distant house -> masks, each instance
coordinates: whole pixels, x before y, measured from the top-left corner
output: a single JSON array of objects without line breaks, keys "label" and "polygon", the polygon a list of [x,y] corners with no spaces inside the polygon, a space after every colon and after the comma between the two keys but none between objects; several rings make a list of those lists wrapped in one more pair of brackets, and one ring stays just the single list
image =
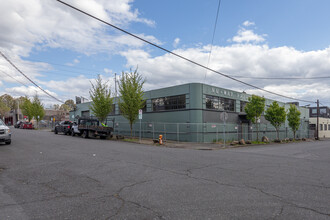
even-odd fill
[{"label": "distant house", "polygon": [[69,111],[61,110],[49,109],[45,109],[45,115],[43,119],[44,120],[51,120],[55,118],[55,121],[69,120]]},{"label": "distant house", "polygon": [[[330,108],[325,106],[321,106],[323,107],[319,107],[319,117],[328,118],[330,118]],[[310,107],[309,110],[310,118],[317,117],[317,107]]]},{"label": "distant house", "polygon": [[317,134],[317,129],[318,131],[320,139],[321,138],[330,138],[330,108],[325,106],[321,106],[323,107],[319,107],[319,125],[317,128],[317,107],[310,107],[309,110],[310,116],[309,120],[310,124],[310,129],[316,138]]}]

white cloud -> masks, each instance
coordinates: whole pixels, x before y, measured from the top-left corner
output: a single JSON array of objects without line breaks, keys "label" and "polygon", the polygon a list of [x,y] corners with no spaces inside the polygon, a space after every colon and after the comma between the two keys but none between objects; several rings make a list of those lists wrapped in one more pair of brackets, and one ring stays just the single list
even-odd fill
[{"label": "white cloud", "polygon": [[[63,48],[88,54],[97,52],[111,53],[120,47],[122,42],[111,40],[119,38],[124,35],[116,32],[102,24],[55,1],[51,0],[31,0],[27,1],[21,0],[2,1],[0,11],[0,30],[0,48],[12,54],[17,54],[21,56],[28,56],[32,48],[37,48],[41,49],[46,47],[57,48]],[[132,22],[142,22],[151,26],[154,22],[144,18],[140,18],[138,10],[131,7],[132,0],[114,0],[110,1],[104,0],[67,0],[66,2],[97,16],[113,24],[121,27],[125,27]]]},{"label": "white cloud", "polygon": [[[59,48],[89,55],[99,53],[115,54],[126,48],[140,48],[146,44],[117,31],[107,26],[69,8],[54,0],[12,0],[10,1],[2,1],[0,9],[0,50],[9,58],[27,75],[33,80],[43,86],[60,92],[65,90],[54,81],[47,82],[47,78],[40,78],[40,71],[53,69],[51,66],[40,62],[31,62],[23,61],[21,57],[28,57],[32,50],[40,51],[50,48]],[[65,2],[73,5],[113,24],[124,28],[134,22],[139,22],[151,26],[155,25],[154,21],[147,19],[141,17],[138,10],[132,7],[133,0],[66,0]],[[5,71],[16,79],[30,85],[31,83],[10,66],[2,57],[0,60],[0,70]],[[137,35],[155,43],[160,44],[162,43],[153,36],[142,34]],[[22,87],[15,87],[6,91],[15,94],[25,94]],[[5,85],[10,82],[15,82],[11,77],[1,75],[1,82]],[[79,63],[79,59],[75,59],[67,65],[74,65]],[[83,88],[86,88],[86,84],[81,82]],[[70,84],[73,82],[67,81],[65,82]]]},{"label": "white cloud", "polygon": [[243,28],[240,28],[238,32],[237,31],[237,35],[232,38],[231,41],[237,43],[251,43],[249,42],[258,43],[266,41],[264,37],[267,35],[261,35],[255,34],[253,30],[247,30]]},{"label": "white cloud", "polygon": [[255,23],[247,20],[248,21],[244,21],[243,23],[243,27],[244,25],[246,27],[255,25]]},{"label": "white cloud", "polygon": [[180,38],[175,38],[174,42],[173,43],[173,47],[176,48],[180,42]]},{"label": "white cloud", "polygon": [[[259,35],[259,34],[254,33],[254,31],[250,29],[242,28],[244,27],[239,27],[239,29],[237,33],[237,35],[230,39],[228,39],[228,42],[232,42],[241,44],[242,43],[260,43],[265,41],[266,34]],[[246,21],[244,23],[243,21],[243,26],[247,27],[255,25],[255,23],[254,22]]]},{"label": "white cloud", "polygon": [[[35,86],[27,86],[29,87],[22,86],[18,86],[16,87],[6,88],[4,92],[5,93],[10,94],[14,97],[27,96],[31,98],[32,97],[37,94],[42,102],[43,104],[47,104],[54,103],[54,99],[51,98]],[[58,98],[57,94],[53,92],[46,89],[45,91],[46,91],[53,96],[57,97]]]},{"label": "white cloud", "polygon": [[108,74],[112,74],[113,71],[111,69],[105,68],[104,67],[104,72]]},{"label": "white cloud", "polygon": [[[267,45],[243,44],[236,44],[228,46],[213,46],[212,58],[209,66],[213,69],[229,75],[234,75],[258,77],[309,77],[328,76],[330,71],[330,47],[323,50],[313,51],[300,51],[290,47],[279,47],[271,48]],[[177,57],[167,54],[161,56],[153,57],[147,52],[142,50],[130,50],[121,54],[127,59],[127,67],[139,66],[139,70],[147,79],[145,86],[146,90],[192,82],[199,82],[203,83],[206,70],[184,61]],[[313,100],[322,96],[326,100],[329,93],[329,83],[330,79],[321,80],[268,80],[246,79],[242,78],[241,80],[246,82],[274,92],[302,99]],[[215,73],[208,71],[205,83],[217,86],[240,91],[247,91],[255,92],[251,88],[247,86],[223,77]],[[174,50],[174,52],[202,64],[206,65],[208,57],[209,46]],[[275,98],[279,100],[290,101],[282,98],[272,96],[269,94],[263,94],[267,97]]]},{"label": "white cloud", "polygon": [[81,62],[77,59],[74,59],[73,62],[69,63],[66,63],[66,65],[71,66],[73,66],[80,63]]}]

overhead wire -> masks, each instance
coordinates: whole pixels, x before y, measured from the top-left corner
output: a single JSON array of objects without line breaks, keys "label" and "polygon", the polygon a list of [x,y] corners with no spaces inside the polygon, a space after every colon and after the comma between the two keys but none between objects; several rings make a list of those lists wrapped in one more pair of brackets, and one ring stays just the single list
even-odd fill
[{"label": "overhead wire", "polygon": [[60,0],[55,0],[62,4],[67,6],[77,11],[103,23],[116,29],[124,33],[142,41],[146,43],[164,51],[175,56],[187,61],[193,64],[206,69],[227,78],[240,83],[256,89],[262,91],[281,97],[286,98],[292,100],[300,101],[308,103],[316,103],[313,101],[300,99],[291,97],[273,92],[245,82],[237,79],[228,75],[212,69],[185,57],[169,50],[156,44],[149,41],[143,38],[129,32],[110,23],[99,18],[80,9],[74,6]]},{"label": "overhead wire", "polygon": [[29,86],[22,82],[18,80],[9,74],[2,70],[0,70],[0,72],[1,72],[9,77],[13,79],[24,86],[29,87]]},{"label": "overhead wire", "polygon": [[[87,69],[83,68],[73,67],[55,63],[43,61],[41,60],[31,59],[29,60],[34,60],[38,62],[46,63],[47,64],[60,66],[71,69],[78,69],[90,71],[94,71],[94,73],[85,72],[70,70],[61,69],[45,70],[46,71],[42,70],[40,71],[49,73],[54,72],[61,72],[61,75],[69,76],[73,76],[69,74],[62,74],[65,73],[77,73],[86,75],[87,74],[91,76],[94,76],[92,75],[97,74],[98,70]],[[325,79],[330,79],[330,76],[312,77],[255,77],[251,76],[235,75],[229,75],[229,76],[237,78],[252,79],[259,79],[272,80],[270,79],[279,80],[306,80]],[[25,63],[25,65],[30,65],[35,66],[38,64],[32,63]],[[26,61],[30,61],[28,60],[23,60]],[[204,80],[205,82],[205,77]]]},{"label": "overhead wire", "polygon": [[289,79],[296,80],[306,80],[323,79],[330,79],[330,76],[316,77],[254,77],[248,76],[234,75],[230,75],[230,76],[238,78],[255,79],[265,79],[270,80],[268,79],[281,80],[291,80]]},{"label": "overhead wire", "polygon": [[[26,61],[35,61],[48,64],[50,65],[61,66],[70,69],[78,69],[95,72],[95,73],[85,72],[70,70],[57,69],[45,71],[42,70],[42,72],[59,72],[76,73],[85,74],[83,75],[89,74],[87,75],[93,76],[93,74],[97,74],[98,71],[99,73],[99,70],[84,68],[82,68],[74,66],[69,66],[61,64],[45,61],[44,61],[37,59],[30,59],[29,57],[29,60],[23,60]],[[305,80],[324,79],[330,79],[330,76],[312,77],[255,77],[251,76],[235,75],[229,75],[229,76],[237,78],[254,79],[265,79],[284,80],[291,80],[289,79],[296,80]],[[38,64],[34,63],[25,63],[25,65],[30,65],[35,66]],[[66,74],[60,74],[62,75],[71,76],[73,75]]]},{"label": "overhead wire", "polygon": [[[209,67],[210,58],[211,58],[212,51],[214,40],[217,24],[218,19],[219,15],[220,6],[221,4],[221,0],[219,0],[218,3],[217,11],[216,16],[213,32],[211,44],[211,46],[208,58],[207,67]],[[205,82],[208,70],[206,70],[204,78],[204,84]]]},{"label": "overhead wire", "polygon": [[50,97],[56,100],[61,103],[65,103],[64,102],[52,95],[46,91],[38,85],[26,75],[14,64],[13,64],[9,58],[7,58],[0,50],[0,55],[10,64],[20,73],[26,78],[33,84],[42,91]]},{"label": "overhead wire", "polygon": [[29,60],[23,60],[26,61],[35,61],[39,62],[53,65],[62,66],[68,68],[72,68],[84,70],[91,71],[95,71],[94,69],[82,68],[83,67],[70,66],[62,64],[60,64],[52,62],[44,61],[42,60],[29,58]]}]

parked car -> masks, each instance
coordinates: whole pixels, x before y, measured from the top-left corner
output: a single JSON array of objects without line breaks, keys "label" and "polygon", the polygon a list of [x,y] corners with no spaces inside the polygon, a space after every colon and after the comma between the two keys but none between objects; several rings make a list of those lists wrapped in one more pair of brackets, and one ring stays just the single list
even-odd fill
[{"label": "parked car", "polygon": [[60,133],[64,133],[65,135],[69,134],[70,136],[71,132],[71,128],[73,123],[70,121],[61,121],[61,122],[55,125],[54,132],[56,134]]},{"label": "parked car", "polygon": [[4,122],[0,119],[0,142],[6,142],[4,143],[8,145],[11,144],[11,132],[9,128],[9,127],[6,126]]},{"label": "parked car", "polygon": [[23,129],[34,129],[34,127],[32,123],[33,122],[23,122],[22,124],[21,122],[20,128]]},{"label": "parked car", "polygon": [[19,121],[21,120],[17,121],[15,125],[14,124],[14,128],[20,128],[20,127],[23,122],[24,121]]}]

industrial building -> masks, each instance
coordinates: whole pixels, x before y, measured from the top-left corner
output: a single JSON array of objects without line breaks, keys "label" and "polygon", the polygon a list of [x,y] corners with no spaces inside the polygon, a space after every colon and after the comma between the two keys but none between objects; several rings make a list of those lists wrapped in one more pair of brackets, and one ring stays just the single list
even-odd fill
[{"label": "industrial building", "polygon": [[[256,127],[247,120],[244,110],[245,105],[251,95],[205,84],[199,83],[191,83],[148,91],[145,92],[146,105],[143,111],[142,121],[137,120],[133,127],[135,137],[139,135],[141,126],[142,137],[155,138],[161,133],[168,140],[200,142],[212,142],[220,140],[224,140],[228,141],[241,139],[250,140],[256,140]],[[114,126],[115,134],[129,135],[129,128],[128,121],[120,114],[120,110],[117,103],[118,98],[114,98],[113,110],[107,118],[113,122],[109,126]],[[299,138],[308,137],[309,111],[307,107],[297,107],[301,113],[301,125],[297,134]],[[261,116],[259,128],[260,132],[260,136],[266,136],[271,139],[275,139],[276,135],[274,127]],[[70,118],[73,119],[77,117],[92,116],[92,113],[89,108],[90,102],[77,104],[76,110],[70,112]],[[280,130],[280,138],[292,137],[293,135],[286,121]],[[289,104],[278,102],[287,109],[291,106]],[[266,98],[266,106],[269,106],[273,101]],[[225,118],[223,112],[227,113]]]}]

